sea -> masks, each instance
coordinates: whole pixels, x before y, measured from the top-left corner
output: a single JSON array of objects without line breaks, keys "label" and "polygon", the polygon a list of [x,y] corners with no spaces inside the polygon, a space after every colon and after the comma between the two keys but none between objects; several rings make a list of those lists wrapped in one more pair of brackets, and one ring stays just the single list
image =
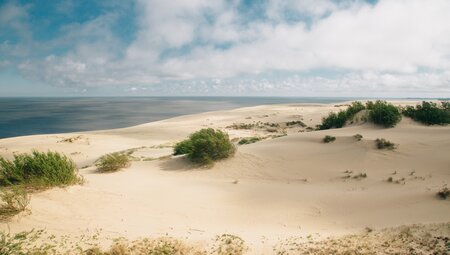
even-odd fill
[{"label": "sea", "polygon": [[0,98],[0,139],[18,136],[99,130],[127,127],[182,115],[211,111],[226,110],[242,107],[273,104],[308,103],[335,103],[355,99],[353,98],[311,97],[94,97],[73,97],[71,98]]}]

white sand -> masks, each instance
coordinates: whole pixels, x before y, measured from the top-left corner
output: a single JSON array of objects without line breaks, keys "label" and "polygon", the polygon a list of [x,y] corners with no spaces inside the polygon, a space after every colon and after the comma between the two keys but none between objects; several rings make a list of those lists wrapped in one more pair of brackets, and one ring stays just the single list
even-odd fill
[{"label": "white sand", "polygon": [[[405,117],[396,127],[387,129],[368,124],[355,123],[345,128],[308,132],[298,126],[286,129],[288,136],[264,140],[253,144],[239,146],[235,157],[216,163],[211,169],[197,169],[181,157],[148,161],[135,161],[130,168],[115,173],[99,174],[93,166],[79,170],[86,180],[84,185],[61,189],[57,188],[32,195],[31,215],[23,215],[1,225],[1,230],[19,231],[44,228],[55,234],[78,234],[86,230],[102,229],[104,235],[134,237],[168,235],[200,242],[209,242],[216,234],[229,233],[242,237],[251,247],[251,253],[258,254],[269,250],[280,240],[293,236],[319,235],[326,236],[362,232],[366,226],[374,229],[417,223],[450,222],[450,202],[436,199],[435,194],[444,185],[450,183],[450,126],[424,126]],[[262,130],[238,130],[226,127],[236,123],[270,122],[279,123],[302,119],[305,124],[314,127],[328,112],[346,108],[315,104],[254,106],[233,110],[184,116],[123,129],[68,134],[28,136],[0,140],[0,155],[10,158],[14,152],[28,152],[32,149],[60,151],[72,157],[79,167],[89,166],[99,157],[106,153],[134,148],[138,148],[133,156],[143,158],[154,158],[171,154],[171,145],[203,127],[219,128],[228,132],[231,138],[280,134],[283,130],[273,133]],[[377,150],[374,143],[375,138],[385,138],[399,145],[395,151]],[[351,171],[351,176],[365,172],[368,177],[359,180],[351,178],[344,179],[345,171]],[[338,137],[334,143],[324,144],[321,140],[326,134]],[[405,180],[398,184],[387,182],[388,177]],[[358,142],[352,135],[363,134],[363,140]],[[73,142],[61,142],[64,138],[77,137]]]}]

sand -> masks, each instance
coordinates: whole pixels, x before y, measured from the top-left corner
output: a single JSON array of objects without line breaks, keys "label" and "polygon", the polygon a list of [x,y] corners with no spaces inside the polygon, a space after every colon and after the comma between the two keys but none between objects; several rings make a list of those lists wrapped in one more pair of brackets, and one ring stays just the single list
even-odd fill
[{"label": "sand", "polygon": [[[437,199],[436,192],[450,182],[450,126],[426,126],[405,118],[394,128],[383,128],[358,120],[344,128],[319,131],[312,131],[298,125],[285,127],[285,122],[301,120],[309,127],[315,127],[328,112],[346,108],[345,104],[309,104],[269,105],[183,116],[122,129],[65,134],[28,136],[0,140],[0,155],[9,159],[15,153],[28,152],[33,149],[44,151],[51,150],[62,152],[74,159],[86,181],[83,185],[53,189],[33,194],[31,201],[31,214],[18,216],[7,222],[1,223],[1,230],[14,232],[42,228],[57,235],[75,235],[100,228],[103,235],[113,237],[122,236],[131,239],[166,235],[206,245],[217,235],[226,233],[241,236],[250,248],[248,254],[272,254],[274,247],[291,238],[311,236],[319,240],[332,236],[337,237],[349,234],[363,233],[367,228],[378,229],[413,224],[445,223],[450,221],[450,201]],[[217,162],[212,168],[198,168],[182,157],[170,157],[173,144],[185,138],[191,133],[206,126],[227,131],[232,139],[255,136],[265,138],[257,143],[238,146],[235,157]],[[104,153],[134,149],[132,167],[113,173],[103,174],[97,172],[93,162]],[[378,138],[385,138],[397,144],[396,150],[378,150],[373,141]],[[260,122],[261,128],[237,129],[241,123],[254,124]],[[325,135],[335,136],[338,140],[328,144],[321,141]],[[352,136],[360,133],[364,138],[359,142]],[[393,102],[404,105],[417,102]],[[271,123],[278,123],[280,127],[269,127]],[[360,174],[366,174],[367,178],[356,178]],[[391,176],[394,182],[386,181]],[[447,223],[442,228],[450,228]]]}]

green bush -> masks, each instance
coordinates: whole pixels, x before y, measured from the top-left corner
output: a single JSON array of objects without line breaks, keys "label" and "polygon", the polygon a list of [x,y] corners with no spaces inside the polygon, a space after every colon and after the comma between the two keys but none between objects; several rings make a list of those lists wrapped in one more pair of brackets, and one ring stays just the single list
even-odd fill
[{"label": "green bush", "polygon": [[322,120],[322,124],[318,125],[318,129],[321,130],[329,129],[334,128],[340,128],[344,126],[346,122],[347,118],[347,116],[346,112],[341,110],[337,114],[333,112],[330,112],[328,116],[323,118]]},{"label": "green bush", "polygon": [[336,137],[327,135],[323,138],[323,142],[325,143],[329,143],[332,142],[336,140]]},{"label": "green bush", "polygon": [[374,122],[375,124],[382,125],[385,127],[394,127],[401,119],[401,115],[398,109],[393,105],[385,101],[377,100],[371,107],[371,109],[369,115],[370,120]]},{"label": "green bush", "polygon": [[378,149],[387,149],[391,150],[396,148],[396,145],[393,143],[383,138],[379,139],[377,138],[375,141],[376,144]]},{"label": "green bush", "polygon": [[423,101],[421,105],[416,105],[416,107],[410,106],[405,107],[402,112],[404,115],[422,123],[430,125],[437,124],[441,125],[444,124],[450,124],[450,102],[442,102],[440,106],[436,103]]},{"label": "green bush", "polygon": [[183,152],[183,154],[187,154],[187,157],[192,161],[203,165],[212,163],[217,160],[226,158],[234,154],[235,150],[234,145],[230,142],[228,134],[222,131],[209,128],[205,128],[207,129],[202,129],[190,135],[189,139],[183,141],[177,144],[174,149],[174,154],[178,152]]},{"label": "green bush", "polygon": [[80,180],[77,175],[77,169],[75,163],[69,158],[63,154],[49,151],[45,153],[43,152],[34,151],[30,154],[26,154],[14,155],[14,159],[11,161],[0,157],[0,185],[5,186],[19,184],[23,184],[35,186],[43,186],[45,187],[74,184]]},{"label": "green bush", "polygon": [[123,168],[126,168],[130,166],[130,159],[128,155],[124,153],[117,152],[108,154],[102,156],[97,160],[95,165],[100,172],[112,172],[117,171]]}]

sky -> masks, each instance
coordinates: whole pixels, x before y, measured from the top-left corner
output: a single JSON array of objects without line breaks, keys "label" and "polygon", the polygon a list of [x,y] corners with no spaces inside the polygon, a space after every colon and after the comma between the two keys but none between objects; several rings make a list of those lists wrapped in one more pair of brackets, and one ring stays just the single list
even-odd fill
[{"label": "sky", "polygon": [[446,0],[253,0],[59,0],[0,0],[0,97],[19,96],[319,96],[344,97],[450,97],[450,1]]}]

